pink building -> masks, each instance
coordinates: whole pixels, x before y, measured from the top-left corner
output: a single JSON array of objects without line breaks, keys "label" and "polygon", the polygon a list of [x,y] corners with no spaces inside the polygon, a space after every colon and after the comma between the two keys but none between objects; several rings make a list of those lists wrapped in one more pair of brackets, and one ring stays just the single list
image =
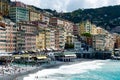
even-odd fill
[{"label": "pink building", "polygon": [[64,26],[64,20],[56,17],[51,17],[50,19],[50,23],[49,21],[50,25],[57,26]]},{"label": "pink building", "polygon": [[51,17],[53,18],[50,18],[50,25],[56,26],[63,27],[64,30],[68,33],[73,33],[73,27],[74,23],[71,22],[66,20],[55,17]]},{"label": "pink building", "polygon": [[6,18],[6,22],[4,21],[0,22],[0,52],[12,52],[16,50],[16,34],[15,36],[16,28],[14,27],[14,23],[12,22],[8,19],[8,21]]},{"label": "pink building", "polygon": [[59,29],[56,29],[55,34],[55,48],[58,49],[59,49]]},{"label": "pink building", "polygon": [[25,43],[24,41],[25,45],[24,45],[26,52],[28,50],[32,50],[36,48],[36,36],[37,26],[36,25],[29,22],[21,22],[20,25],[23,30],[24,28],[24,33],[26,34],[22,36],[25,37],[25,41],[24,39]]},{"label": "pink building", "polygon": [[78,27],[77,25],[73,25],[73,35],[77,36],[78,34],[79,36]]},{"label": "pink building", "polygon": [[6,27],[5,23],[1,22],[0,23],[0,52],[6,52],[6,28],[4,27]]},{"label": "pink building", "polygon": [[6,27],[6,51],[8,52],[12,52],[16,51],[16,31],[17,31],[15,27],[13,26],[16,25],[12,22],[11,22],[8,24],[7,22]]},{"label": "pink building", "polygon": [[55,31],[55,48],[58,50],[63,50],[65,46],[65,37],[64,30],[60,28],[56,28]]}]

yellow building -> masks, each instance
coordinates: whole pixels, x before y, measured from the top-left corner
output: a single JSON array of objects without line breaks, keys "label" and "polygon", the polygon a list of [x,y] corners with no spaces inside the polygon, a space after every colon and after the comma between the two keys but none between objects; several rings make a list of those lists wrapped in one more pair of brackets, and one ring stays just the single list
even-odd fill
[{"label": "yellow building", "polygon": [[79,35],[83,34],[84,32],[85,34],[85,29],[84,22],[83,22],[81,23],[80,24],[79,31]]},{"label": "yellow building", "polygon": [[0,14],[4,16],[8,16],[9,12],[9,6],[10,0],[0,0]]},{"label": "yellow building", "polygon": [[32,21],[36,21],[40,20],[40,13],[36,11],[30,10],[29,13],[29,20]]},{"label": "yellow building", "polygon": [[85,33],[91,33],[92,31],[92,25],[90,21],[88,19],[85,23]]},{"label": "yellow building", "polygon": [[66,43],[69,44],[74,44],[74,35],[73,35],[70,33],[68,33],[66,37]]},{"label": "yellow building", "polygon": [[92,32],[91,33],[92,35],[96,35],[97,33],[97,29],[96,25],[92,25]]},{"label": "yellow building", "polygon": [[44,32],[40,32],[36,37],[36,48],[42,50],[46,49],[45,48],[45,36]]},{"label": "yellow building", "polygon": [[46,39],[45,37],[46,43],[46,49],[50,49],[51,47],[50,36],[51,38],[50,33],[51,33],[49,28],[46,28],[45,31],[45,35]]},{"label": "yellow building", "polygon": [[34,7],[29,5],[28,7],[29,11],[29,21],[36,21],[40,20],[40,17],[41,13],[39,11],[35,10],[35,8]]},{"label": "yellow building", "polygon": [[89,33],[93,35],[95,35],[101,33],[101,28],[97,27],[96,25],[92,24],[88,21],[84,21],[86,22],[82,22],[80,25],[79,30],[79,35],[83,34],[84,33]]},{"label": "yellow building", "polygon": [[51,48],[50,35],[50,29],[49,28],[46,28],[39,30],[39,32],[37,36],[36,37],[36,48],[41,50],[50,49]]},{"label": "yellow building", "polygon": [[91,33],[92,31],[92,25],[90,21],[88,19],[87,21],[81,22],[79,28],[79,35],[80,35],[84,33]]}]

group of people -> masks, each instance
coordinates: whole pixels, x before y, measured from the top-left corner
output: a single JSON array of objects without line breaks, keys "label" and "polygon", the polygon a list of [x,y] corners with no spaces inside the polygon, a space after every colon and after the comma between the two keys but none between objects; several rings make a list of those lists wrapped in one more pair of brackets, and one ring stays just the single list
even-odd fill
[{"label": "group of people", "polygon": [[9,75],[13,74],[18,73],[24,70],[24,69],[16,66],[12,66],[8,65],[9,66],[2,65],[0,68],[0,74],[1,76],[5,75]]}]

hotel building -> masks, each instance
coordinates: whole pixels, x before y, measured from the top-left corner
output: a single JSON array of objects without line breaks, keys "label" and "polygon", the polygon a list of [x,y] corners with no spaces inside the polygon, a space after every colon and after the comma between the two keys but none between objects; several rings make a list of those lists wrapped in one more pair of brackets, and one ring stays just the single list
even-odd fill
[{"label": "hotel building", "polygon": [[23,4],[25,3],[17,2],[12,2],[11,5],[9,13],[10,19],[15,22],[25,21],[29,21],[29,10],[27,9],[27,5]]},{"label": "hotel building", "polygon": [[10,21],[12,20],[7,19],[3,19],[5,20],[0,21],[0,52],[12,52],[16,50],[16,29],[14,25],[16,25],[12,22]]},{"label": "hotel building", "polygon": [[106,45],[106,35],[103,35],[99,34],[97,35],[93,35],[93,48],[96,50],[103,50],[104,52]]},{"label": "hotel building", "polygon": [[1,22],[0,23],[0,52],[6,52],[6,27],[5,23]]},{"label": "hotel building", "polygon": [[17,42],[18,47],[17,45],[18,49],[17,47],[18,50],[23,50],[28,51],[29,50],[36,49],[36,36],[37,26],[36,25],[29,22],[20,22],[19,25],[18,35],[17,38],[18,39]]},{"label": "hotel building", "polygon": [[29,11],[29,21],[40,21],[40,19],[41,13],[38,11],[32,6],[28,5],[27,7]]}]

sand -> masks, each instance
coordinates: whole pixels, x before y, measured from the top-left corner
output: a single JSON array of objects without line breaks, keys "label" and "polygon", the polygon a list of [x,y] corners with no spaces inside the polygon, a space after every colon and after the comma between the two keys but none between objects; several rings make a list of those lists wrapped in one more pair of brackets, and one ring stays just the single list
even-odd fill
[{"label": "sand", "polygon": [[[52,64],[50,64],[39,66],[35,67],[37,66],[33,67],[29,66],[20,67],[17,67],[17,70],[15,70],[15,73],[7,74],[2,75],[2,77],[0,74],[0,80],[23,80],[23,77],[29,75],[27,74],[35,73],[40,70],[44,69],[53,68],[57,68],[63,65],[70,65],[78,63],[85,61],[91,61],[89,60],[94,61],[90,59],[78,59],[73,62],[60,62],[56,61]],[[13,70],[12,69],[12,71],[13,71]],[[19,70],[20,70],[20,71],[19,72]]]}]

